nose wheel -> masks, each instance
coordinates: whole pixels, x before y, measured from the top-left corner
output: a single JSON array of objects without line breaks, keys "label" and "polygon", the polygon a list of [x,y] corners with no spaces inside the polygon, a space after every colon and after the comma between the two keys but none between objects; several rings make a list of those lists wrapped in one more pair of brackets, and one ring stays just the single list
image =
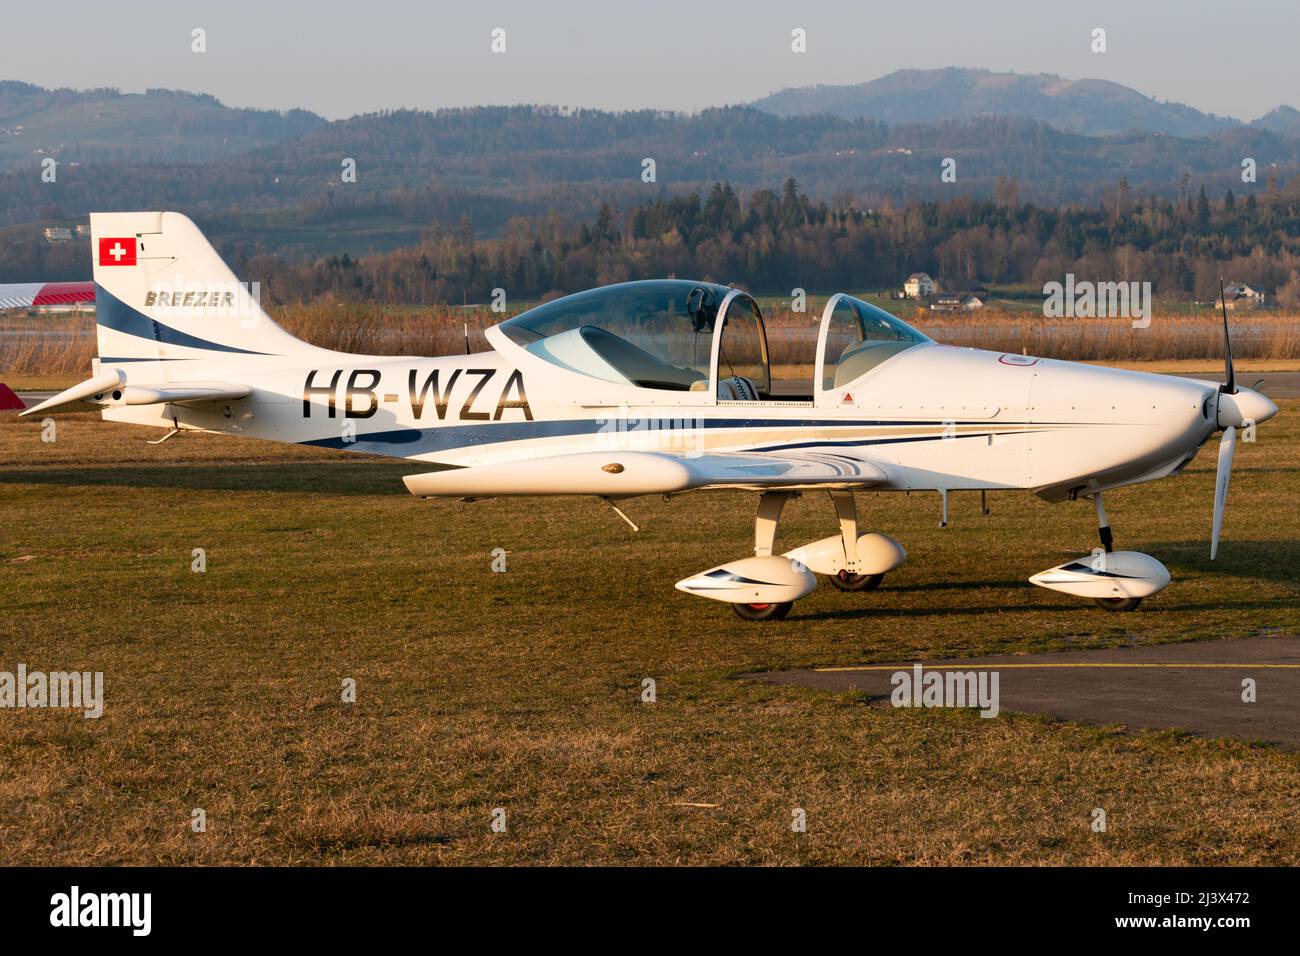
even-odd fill
[{"label": "nose wheel", "polygon": [[[1102,494],[1098,493],[1093,496],[1098,520],[1098,531],[1100,541],[1106,553],[1110,554],[1114,552],[1113,535],[1105,509]],[[1096,603],[1105,610],[1116,613],[1132,611],[1140,605],[1142,598],[1096,598]]]},{"label": "nose wheel", "polygon": [[1098,605],[1107,610],[1113,612],[1126,612],[1134,610],[1141,604],[1142,598],[1096,598],[1095,600]]}]

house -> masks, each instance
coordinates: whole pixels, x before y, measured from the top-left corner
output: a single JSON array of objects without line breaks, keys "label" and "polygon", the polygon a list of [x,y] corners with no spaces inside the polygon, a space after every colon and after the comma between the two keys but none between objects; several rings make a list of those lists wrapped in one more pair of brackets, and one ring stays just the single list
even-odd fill
[{"label": "house", "polygon": [[71,228],[65,227],[48,227],[44,229],[44,236],[47,241],[52,243],[57,242],[70,241],[72,238],[72,232]]},{"label": "house", "polygon": [[910,298],[924,298],[933,294],[938,286],[928,274],[921,272],[910,274],[903,286],[904,296]]},{"label": "house", "polygon": [[975,311],[984,307],[984,297],[968,291],[945,291],[934,294],[930,300],[930,310],[951,312],[962,311]]},{"label": "house", "polygon": [[1262,289],[1245,284],[1245,283],[1228,283],[1224,288],[1222,296],[1215,301],[1215,308],[1221,308],[1226,304],[1226,309],[1231,310],[1239,307],[1246,308],[1261,306],[1265,303],[1266,293]]}]

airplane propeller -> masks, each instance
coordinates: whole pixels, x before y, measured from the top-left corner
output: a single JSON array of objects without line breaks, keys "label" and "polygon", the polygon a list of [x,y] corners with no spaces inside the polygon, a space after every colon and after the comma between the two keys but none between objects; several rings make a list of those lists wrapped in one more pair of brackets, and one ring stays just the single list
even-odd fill
[{"label": "airplane propeller", "polygon": [[1230,341],[1228,319],[1226,307],[1226,296],[1222,279],[1220,281],[1221,295],[1220,299],[1223,319],[1225,364],[1225,383],[1219,387],[1221,393],[1235,394],[1237,391],[1235,381],[1235,373]]},{"label": "airplane propeller", "polygon": [[1227,426],[1220,441],[1218,456],[1210,553],[1211,560],[1215,560],[1221,532],[1232,465],[1235,454],[1236,440],[1236,427]]},{"label": "airplane propeller", "polygon": [[1232,466],[1236,450],[1237,430],[1249,423],[1254,424],[1269,420],[1277,411],[1276,405],[1265,396],[1254,389],[1237,387],[1230,340],[1225,291],[1222,280],[1220,284],[1224,334],[1225,382],[1219,386],[1216,408],[1216,424],[1223,432],[1219,447],[1210,551],[1211,561],[1216,558],[1226,504]]},{"label": "airplane propeller", "polygon": [[[1225,382],[1220,387],[1216,407],[1216,418],[1218,426],[1224,429],[1219,448],[1217,468],[1210,551],[1210,559],[1215,561],[1224,516],[1233,460],[1235,456],[1236,428],[1240,420],[1224,423],[1223,395],[1237,394],[1234,365],[1232,356],[1224,284],[1220,279],[1220,301],[1223,319],[1225,367]],[[1231,412],[1239,412],[1235,405],[1230,403]]]}]

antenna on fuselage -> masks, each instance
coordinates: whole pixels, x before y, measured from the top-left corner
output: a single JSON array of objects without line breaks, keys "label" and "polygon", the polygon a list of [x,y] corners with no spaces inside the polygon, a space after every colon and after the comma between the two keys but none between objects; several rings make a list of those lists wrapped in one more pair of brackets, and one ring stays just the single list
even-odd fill
[{"label": "antenna on fuselage", "polygon": [[470,348],[468,326],[467,297],[464,289],[462,290],[463,302],[463,324],[465,348],[465,355],[471,355]]}]

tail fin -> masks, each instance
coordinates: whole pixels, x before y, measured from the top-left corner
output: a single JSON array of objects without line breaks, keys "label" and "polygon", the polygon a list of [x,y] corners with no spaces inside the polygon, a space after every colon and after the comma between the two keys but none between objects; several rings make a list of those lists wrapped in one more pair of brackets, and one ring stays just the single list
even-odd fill
[{"label": "tail fin", "polygon": [[99,356],[101,363],[156,362],[161,379],[170,379],[169,368],[179,359],[217,359],[248,355],[299,355],[318,350],[284,331],[263,311],[256,295],[237,279],[189,217],[173,212],[92,213],[91,224]]}]

